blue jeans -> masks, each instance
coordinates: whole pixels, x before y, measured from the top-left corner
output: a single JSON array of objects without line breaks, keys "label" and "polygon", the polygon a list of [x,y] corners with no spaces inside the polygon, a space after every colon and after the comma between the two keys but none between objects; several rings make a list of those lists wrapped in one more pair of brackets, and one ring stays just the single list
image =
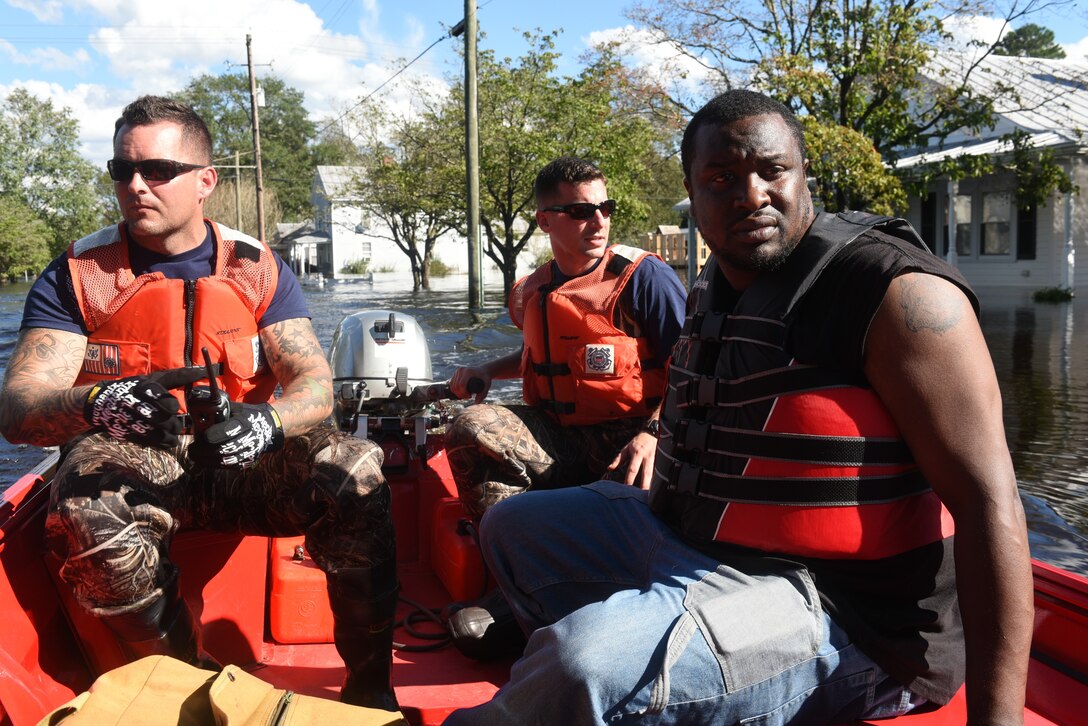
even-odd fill
[{"label": "blue jeans", "polygon": [[445,724],[599,724],[622,723],[699,724],[825,724],[906,713],[921,701],[889,679],[825,613],[806,570],[780,564],[754,573],[739,572],[687,546],[649,510],[644,491],[608,481],[583,487],[526,493],[502,502],[487,512],[480,528],[484,556],[524,630],[531,634],[524,656],[513,665],[510,681],[486,704],[452,713]]}]

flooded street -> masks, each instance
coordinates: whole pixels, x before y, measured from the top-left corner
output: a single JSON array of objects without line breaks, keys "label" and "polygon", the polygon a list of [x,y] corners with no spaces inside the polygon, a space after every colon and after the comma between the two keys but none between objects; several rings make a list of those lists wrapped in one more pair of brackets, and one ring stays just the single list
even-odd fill
[{"label": "flooded street", "polygon": [[[1076,302],[1053,305],[1033,303],[1027,293],[992,293],[982,290],[983,328],[991,350],[1004,398],[1006,429],[1029,521],[1033,556],[1088,576],[1088,366],[1088,293]],[[387,309],[414,316],[427,331],[435,380],[447,379],[457,365],[481,362],[511,352],[520,344],[520,335],[510,322],[497,285],[486,286],[486,310],[474,314],[468,310],[465,275],[432,279],[433,291],[413,293],[402,278],[378,272],[373,283],[330,283],[322,290],[306,290],[317,335],[326,348],[342,316],[365,309]],[[5,366],[14,343],[28,283],[0,286],[0,367]],[[35,447],[15,447],[0,439],[0,489],[6,487],[41,457]],[[510,402],[519,398],[520,382],[497,383],[491,397]]]}]

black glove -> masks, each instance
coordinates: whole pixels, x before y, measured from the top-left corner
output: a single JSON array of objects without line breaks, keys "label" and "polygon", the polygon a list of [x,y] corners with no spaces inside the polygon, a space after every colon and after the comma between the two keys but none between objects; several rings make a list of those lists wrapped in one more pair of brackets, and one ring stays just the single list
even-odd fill
[{"label": "black glove", "polygon": [[103,428],[113,437],[141,444],[168,447],[176,445],[183,424],[177,414],[180,407],[178,400],[167,390],[191,384],[204,378],[207,374],[202,367],[187,367],[160,371],[144,376],[130,377],[95,384],[88,395],[83,411],[84,419],[93,426]]},{"label": "black glove", "polygon": [[248,404],[231,401],[230,406],[230,417],[225,421],[212,425],[201,436],[197,436],[189,449],[189,457],[195,462],[209,468],[238,468],[253,464],[263,452],[280,449],[284,442],[284,435],[279,416],[269,403]]}]

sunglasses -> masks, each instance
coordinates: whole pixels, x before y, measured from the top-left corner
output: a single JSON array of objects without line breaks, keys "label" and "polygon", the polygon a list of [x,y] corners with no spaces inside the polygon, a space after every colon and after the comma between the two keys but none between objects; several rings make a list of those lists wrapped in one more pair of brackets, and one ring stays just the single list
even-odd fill
[{"label": "sunglasses", "polygon": [[150,159],[139,161],[131,161],[120,159],[109,159],[107,163],[107,168],[112,181],[128,183],[137,171],[146,182],[165,182],[173,179],[181,174],[194,170],[204,168],[208,165],[190,164],[164,159]]},{"label": "sunglasses", "polygon": [[609,199],[597,204],[585,202],[568,204],[543,208],[541,211],[548,211],[565,213],[573,219],[581,221],[586,221],[595,217],[597,211],[599,210],[605,218],[609,218],[615,211],[617,206],[617,201],[613,199]]}]

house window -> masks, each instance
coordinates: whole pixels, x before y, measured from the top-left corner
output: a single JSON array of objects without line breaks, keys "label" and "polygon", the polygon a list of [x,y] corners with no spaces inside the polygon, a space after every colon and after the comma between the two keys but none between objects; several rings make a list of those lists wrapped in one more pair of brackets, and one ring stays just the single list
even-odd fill
[{"label": "house window", "polygon": [[980,254],[984,256],[1009,255],[1011,251],[1011,220],[1012,202],[1011,195],[1007,192],[987,192],[982,195],[982,218],[980,228]]},{"label": "house window", "polygon": [[1037,208],[1033,205],[1026,209],[1017,209],[1017,260],[1036,260],[1036,252]]},{"label": "house window", "polygon": [[973,252],[971,235],[972,209],[972,196],[958,193],[954,198],[956,225],[955,236],[956,254],[962,256],[972,256]]}]

